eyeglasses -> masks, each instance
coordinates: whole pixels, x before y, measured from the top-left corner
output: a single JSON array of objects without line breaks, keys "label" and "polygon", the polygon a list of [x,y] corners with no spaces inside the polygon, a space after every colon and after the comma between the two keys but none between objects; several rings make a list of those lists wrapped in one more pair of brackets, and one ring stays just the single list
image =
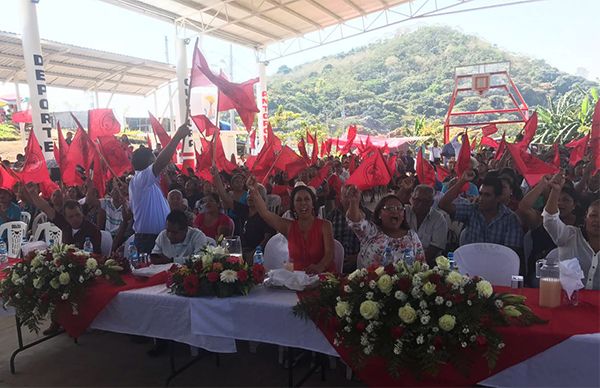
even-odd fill
[{"label": "eyeglasses", "polygon": [[404,211],[404,207],[402,206],[393,205],[389,206],[390,205],[384,205],[382,209],[389,212],[400,212]]}]

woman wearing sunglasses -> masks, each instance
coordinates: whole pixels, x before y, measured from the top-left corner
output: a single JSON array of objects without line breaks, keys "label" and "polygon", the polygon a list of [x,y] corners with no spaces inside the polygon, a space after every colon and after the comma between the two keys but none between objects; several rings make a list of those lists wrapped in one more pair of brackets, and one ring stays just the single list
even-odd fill
[{"label": "woman wearing sunglasses", "polygon": [[374,265],[383,265],[383,258],[386,248],[390,248],[394,261],[402,260],[404,252],[408,249],[414,258],[419,261],[425,262],[425,254],[417,233],[410,229],[404,218],[404,208],[399,198],[395,194],[390,194],[383,197],[376,206],[373,215],[373,221],[366,220],[364,214],[359,208],[361,193],[355,186],[348,189],[349,208],[346,215],[349,225],[360,241],[361,246],[358,256],[357,268],[364,268]]}]

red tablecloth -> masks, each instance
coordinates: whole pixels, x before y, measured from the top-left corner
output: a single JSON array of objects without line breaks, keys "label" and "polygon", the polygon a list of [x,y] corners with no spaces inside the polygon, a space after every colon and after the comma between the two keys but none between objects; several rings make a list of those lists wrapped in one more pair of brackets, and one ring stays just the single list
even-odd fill
[{"label": "red tablecloth", "polygon": [[4,269],[13,265],[21,261],[21,259],[17,259],[9,258],[7,263],[2,263],[4,264],[0,265],[0,280],[3,280],[7,275],[4,271]]},{"label": "red tablecloth", "polygon": [[[498,360],[495,369],[490,371],[487,366],[487,362],[483,357],[476,362],[471,369],[469,376],[463,376],[450,365],[441,366],[438,376],[416,380],[410,372],[403,373],[400,379],[395,379],[388,374],[385,359],[373,357],[360,369],[354,370],[359,379],[370,386],[440,386],[473,385],[507,368],[523,361],[561,342],[574,335],[600,332],[600,292],[581,290],[579,294],[579,306],[562,306],[554,309],[540,308],[538,304],[538,289],[525,289],[515,290],[503,287],[495,287],[495,292],[509,292],[521,294],[527,297],[526,304],[540,317],[550,321],[546,324],[521,327],[514,326],[497,328],[504,339],[505,347]],[[348,365],[352,365],[351,358],[351,351],[346,348],[334,346],[341,357]],[[332,329],[319,322],[315,322],[333,346],[334,333]]]},{"label": "red tablecloth", "polygon": [[135,277],[129,274],[121,276],[126,285],[117,286],[100,277],[94,281],[86,291],[84,298],[78,303],[78,314],[73,316],[71,305],[67,303],[62,303],[57,306],[57,321],[71,337],[79,337],[90,325],[96,317],[104,308],[119,292],[134,289],[148,287],[164,283],[166,283],[168,272],[163,272],[148,278],[143,278]]}]

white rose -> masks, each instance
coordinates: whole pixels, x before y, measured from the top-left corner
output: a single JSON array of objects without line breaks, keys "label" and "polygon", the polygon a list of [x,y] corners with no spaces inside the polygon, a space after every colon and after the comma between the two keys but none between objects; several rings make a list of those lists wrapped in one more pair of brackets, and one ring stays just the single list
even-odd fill
[{"label": "white rose", "polygon": [[50,282],[50,286],[54,289],[58,289],[60,286],[60,284],[58,278],[54,277]]},{"label": "white rose", "polygon": [[450,262],[446,257],[442,256],[439,256],[435,259],[437,267],[444,270],[449,270],[450,268]]},{"label": "white rose", "polygon": [[400,318],[404,323],[409,324],[415,321],[415,320],[417,316],[415,309],[408,303],[406,303],[404,307],[399,308],[399,310],[398,314]]},{"label": "white rose", "polygon": [[59,281],[61,285],[65,285],[69,284],[70,280],[70,276],[68,272],[64,272],[59,275]]},{"label": "white rose", "polygon": [[439,318],[438,323],[439,326],[442,330],[447,331],[451,331],[454,327],[456,323],[456,318],[452,315],[446,314]]},{"label": "white rose", "polygon": [[375,270],[375,273],[379,276],[383,275],[385,272],[385,271],[384,267],[381,266],[379,267]]},{"label": "white rose", "polygon": [[430,282],[428,282],[424,284],[422,288],[424,293],[429,296],[435,293],[436,291],[436,285]]},{"label": "white rose", "polygon": [[96,269],[98,265],[97,261],[93,258],[90,258],[86,260],[86,268],[90,269],[92,271],[96,270]]},{"label": "white rose", "polygon": [[377,318],[379,313],[379,308],[377,303],[373,301],[368,300],[363,302],[362,302],[359,309],[360,314],[366,319],[368,319],[368,320]]},{"label": "white rose", "polygon": [[351,281],[355,279],[355,278],[362,277],[362,273],[360,269],[357,269],[348,275],[348,280]]},{"label": "white rose", "polygon": [[225,270],[220,273],[220,280],[225,283],[234,283],[237,279],[237,272],[232,270]]},{"label": "white rose", "polygon": [[335,307],[336,314],[341,318],[349,314],[350,310],[350,307],[348,302],[338,302]]},{"label": "white rose", "polygon": [[384,275],[383,275],[378,279],[377,284],[381,292],[388,294],[391,292],[393,286],[393,282],[390,276],[386,274]]},{"label": "white rose", "polygon": [[485,298],[489,298],[493,293],[493,288],[490,282],[489,282],[485,280],[481,280],[477,283],[476,287],[479,296],[481,296]]},{"label": "white rose", "polygon": [[36,278],[33,280],[33,284],[34,288],[38,289],[42,288],[44,283],[44,279],[42,278]]},{"label": "white rose", "polygon": [[463,280],[463,278],[461,274],[455,271],[451,271],[446,278],[446,282],[451,284],[454,285],[460,285]]}]

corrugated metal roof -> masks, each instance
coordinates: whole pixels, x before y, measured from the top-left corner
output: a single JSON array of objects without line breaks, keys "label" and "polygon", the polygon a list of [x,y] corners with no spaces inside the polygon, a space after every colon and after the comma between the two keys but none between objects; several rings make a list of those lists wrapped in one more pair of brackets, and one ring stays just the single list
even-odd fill
[{"label": "corrugated metal roof", "polygon": [[[52,86],[88,90],[95,90],[121,94],[146,95],[176,77],[175,67],[169,64],[97,50],[45,40],[41,41],[47,85]],[[20,35],[7,32],[0,32],[0,80],[27,83],[24,67],[24,60]]]},{"label": "corrugated metal roof", "polygon": [[185,22],[186,27],[228,41],[255,48],[264,47],[270,44],[304,35],[375,12],[409,2],[409,0],[101,0],[109,3],[149,15],[172,23]]}]

